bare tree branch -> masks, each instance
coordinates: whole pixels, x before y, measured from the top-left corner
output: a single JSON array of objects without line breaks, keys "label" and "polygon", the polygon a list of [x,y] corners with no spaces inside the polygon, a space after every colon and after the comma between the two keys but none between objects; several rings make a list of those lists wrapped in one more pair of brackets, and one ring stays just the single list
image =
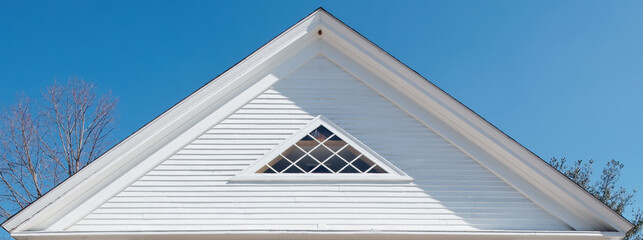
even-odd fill
[{"label": "bare tree branch", "polygon": [[0,115],[0,186],[3,190],[1,195],[0,216],[6,218],[16,211],[37,199],[63,180],[77,172],[105,151],[111,142],[109,136],[115,126],[115,111],[117,100],[111,94],[97,95],[95,85],[78,78],[70,78],[66,84],[55,83],[45,89],[42,93],[44,101],[32,108],[30,99],[23,95],[19,96],[15,105],[4,108]]},{"label": "bare tree branch", "polygon": [[[629,191],[622,187],[619,187],[618,181],[621,174],[621,170],[625,165],[613,159],[608,162],[603,169],[599,180],[596,180],[592,185],[592,168],[593,160],[586,161],[580,160],[576,161],[573,165],[568,165],[565,158],[552,158],[549,163],[553,167],[557,169],[571,180],[577,183],[591,194],[604,203],[614,211],[622,215],[625,209],[634,203],[634,196],[636,190]],[[633,217],[630,221],[635,226],[631,230],[627,232],[624,240],[639,240],[643,239],[643,231],[640,230],[643,225],[643,211],[640,208],[632,209]]]}]

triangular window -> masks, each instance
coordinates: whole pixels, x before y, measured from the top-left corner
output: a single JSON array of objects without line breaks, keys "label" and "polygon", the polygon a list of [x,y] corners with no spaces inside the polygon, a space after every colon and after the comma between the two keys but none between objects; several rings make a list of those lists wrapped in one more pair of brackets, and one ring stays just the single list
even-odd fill
[{"label": "triangular window", "polygon": [[294,134],[246,169],[235,176],[231,181],[411,181],[412,179],[375,152],[345,131],[321,115],[312,120],[298,132]]},{"label": "triangular window", "polygon": [[322,125],[320,125],[298,141],[292,146],[257,171],[257,173],[287,174],[298,173],[316,173],[320,174],[341,173],[355,174],[374,173],[387,173],[386,171],[339,137],[334,133]]}]

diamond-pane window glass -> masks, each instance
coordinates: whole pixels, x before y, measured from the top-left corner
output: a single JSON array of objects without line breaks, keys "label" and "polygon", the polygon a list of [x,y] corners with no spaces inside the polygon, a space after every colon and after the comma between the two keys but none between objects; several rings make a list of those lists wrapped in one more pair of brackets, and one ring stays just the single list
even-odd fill
[{"label": "diamond-pane window glass", "polygon": [[333,173],[348,174],[361,174],[388,173],[383,169],[365,156],[356,149],[352,147],[338,136],[325,127],[320,125],[274,159],[261,168],[257,173],[276,174],[329,174]]}]

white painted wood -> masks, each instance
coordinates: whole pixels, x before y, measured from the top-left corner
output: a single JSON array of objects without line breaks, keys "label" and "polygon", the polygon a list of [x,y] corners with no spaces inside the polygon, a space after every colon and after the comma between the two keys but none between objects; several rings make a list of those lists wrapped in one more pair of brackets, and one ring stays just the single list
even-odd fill
[{"label": "white painted wood", "polygon": [[[348,239],[366,236],[370,239],[404,238],[417,233],[417,239],[619,239],[632,225],[480,117],[320,8],[238,64],[163,114],[65,182],[4,223],[3,227],[20,239],[108,239],[181,239],[244,238],[301,239],[315,236],[319,239],[337,238],[336,233]],[[410,184],[371,182],[318,182],[311,184],[292,182],[234,184],[228,180],[261,157],[261,151],[277,146],[300,127],[302,122],[322,113],[411,176],[422,176]],[[176,225],[164,217],[200,216],[210,210],[225,217],[207,220],[239,219],[239,223],[214,225],[208,223]],[[315,54],[321,54],[347,70],[343,72],[323,64],[289,74],[294,69]],[[282,214],[263,223],[241,221],[233,212],[215,212],[222,209],[239,210],[236,215]],[[298,217],[312,213],[343,216],[337,223],[318,218],[318,223],[300,222]],[[117,223],[116,216],[133,217],[127,225]],[[434,218],[418,220],[412,213],[424,212]],[[278,80],[278,84],[260,94],[255,91]],[[352,219],[351,215],[365,215],[365,219]],[[381,132],[372,131],[383,126],[389,130]],[[258,194],[250,196],[239,193],[254,191]],[[532,230],[500,230],[527,227]],[[402,219],[386,219],[386,216],[406,217]],[[375,91],[364,90],[363,82]],[[511,212],[523,217],[509,217]],[[577,231],[563,231],[571,226]],[[219,152],[225,149],[238,151]],[[527,216],[543,216],[534,219]]]},{"label": "white painted wood", "polygon": [[[128,187],[68,229],[72,231],[100,231],[203,230],[237,230],[241,229],[272,230],[391,230],[428,231],[437,229],[458,231],[475,230],[570,230],[569,226],[553,217],[449,143],[347,73],[323,56],[317,56],[196,139]],[[273,183],[237,183],[228,181],[304,126],[320,113],[414,179],[413,183],[328,182],[312,183]],[[341,102],[354,102],[332,107]]]},{"label": "white painted wood", "polygon": [[121,232],[101,232],[97,233],[85,232],[62,232],[48,233],[32,232],[18,233],[13,235],[18,239],[40,240],[44,239],[51,240],[63,240],[90,239],[121,240],[125,239],[136,240],[172,240],[176,239],[199,240],[223,239],[228,240],[297,240],[301,239],[320,240],[324,239],[347,240],[386,240],[390,239],[409,240],[548,240],[555,239],[578,240],[619,240],[621,235],[611,232],[589,231],[559,231],[555,232],[513,231],[442,231],[438,230],[421,232],[399,231],[381,231],[377,232],[369,231],[310,231],[296,230],[294,226],[295,231],[273,231],[269,232],[248,230],[232,231],[164,231],[132,232],[125,234]]}]

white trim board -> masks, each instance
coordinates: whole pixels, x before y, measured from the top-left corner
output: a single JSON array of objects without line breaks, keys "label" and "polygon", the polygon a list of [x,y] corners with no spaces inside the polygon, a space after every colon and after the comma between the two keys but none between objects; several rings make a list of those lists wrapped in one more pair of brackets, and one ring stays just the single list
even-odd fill
[{"label": "white trim board", "polygon": [[577,230],[615,231],[621,235],[631,228],[631,224],[529,151],[463,105],[322,9],[314,12],[233,67],[152,121],[66,181],[29,206],[6,221],[2,226],[16,236],[25,231],[61,231],[72,224],[116,192],[123,188],[157,164],[152,158],[171,154],[195,136],[227,116],[243,103],[248,101],[313,56],[323,54],[395,104],[451,142],[491,171],[545,209]]},{"label": "white trim board", "polygon": [[44,240],[62,239],[69,240],[98,238],[108,240],[120,240],[124,239],[141,240],[153,239],[158,240],[171,240],[179,238],[189,240],[223,239],[230,240],[268,240],[297,239],[324,240],[328,239],[341,240],[384,240],[388,239],[415,240],[433,239],[438,240],[549,240],[553,239],[570,240],[617,240],[621,238],[620,234],[614,232],[584,231],[545,232],[535,231],[478,231],[456,232],[396,232],[392,231],[380,232],[340,231],[335,232],[287,231],[270,232],[258,231],[199,231],[179,232],[165,232],[161,234],[157,232],[108,232],[97,234],[82,232],[25,233],[19,233],[14,235],[17,239]]}]

